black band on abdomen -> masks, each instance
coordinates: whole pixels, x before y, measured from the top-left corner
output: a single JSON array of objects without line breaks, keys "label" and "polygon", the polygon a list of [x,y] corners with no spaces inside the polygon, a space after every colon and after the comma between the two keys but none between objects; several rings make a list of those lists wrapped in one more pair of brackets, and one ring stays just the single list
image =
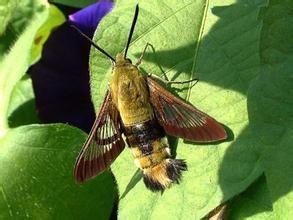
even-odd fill
[{"label": "black band on abdomen", "polygon": [[148,121],[130,126],[125,126],[124,129],[124,133],[127,139],[127,142],[130,147],[133,146],[144,146],[148,145],[152,143],[152,141],[156,140],[165,136],[165,133],[163,129],[158,123],[155,119],[153,119]]}]

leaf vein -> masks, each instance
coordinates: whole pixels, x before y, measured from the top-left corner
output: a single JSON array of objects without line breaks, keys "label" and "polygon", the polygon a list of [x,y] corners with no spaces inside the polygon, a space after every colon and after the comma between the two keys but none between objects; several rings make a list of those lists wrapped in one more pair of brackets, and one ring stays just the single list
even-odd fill
[{"label": "leaf vein", "polygon": [[11,207],[11,206],[8,201],[7,196],[4,189],[3,185],[1,187],[0,186],[1,192],[3,196],[3,198],[6,204],[9,211],[9,215],[12,217],[13,217],[13,213]]}]

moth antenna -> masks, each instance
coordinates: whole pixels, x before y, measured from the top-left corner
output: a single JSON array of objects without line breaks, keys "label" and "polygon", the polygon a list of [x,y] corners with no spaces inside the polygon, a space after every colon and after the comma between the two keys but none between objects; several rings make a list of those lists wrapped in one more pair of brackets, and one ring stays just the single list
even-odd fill
[{"label": "moth antenna", "polygon": [[105,51],[105,50],[100,47],[94,42],[85,34],[78,28],[74,25],[69,25],[73,28],[82,36],[90,42],[92,46],[93,46],[102,53],[106,56],[113,62],[115,63],[115,59]]},{"label": "moth antenna", "polygon": [[128,49],[130,44],[130,40],[131,41],[134,30],[136,24],[139,11],[139,9],[138,2],[136,5],[135,12],[131,27],[128,37],[127,43],[125,49],[124,58],[126,58]]}]

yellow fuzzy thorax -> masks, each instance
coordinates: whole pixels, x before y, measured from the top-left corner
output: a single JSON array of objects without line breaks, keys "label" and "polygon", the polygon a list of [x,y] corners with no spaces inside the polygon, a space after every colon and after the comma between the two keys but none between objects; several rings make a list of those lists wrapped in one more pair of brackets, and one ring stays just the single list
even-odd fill
[{"label": "yellow fuzzy thorax", "polygon": [[146,82],[143,76],[135,65],[131,64],[130,60],[125,59],[121,53],[116,56],[116,62],[113,68],[113,73],[112,77],[110,81],[110,88],[113,101],[116,106],[117,107],[124,125],[131,125],[139,123],[150,120],[153,116],[153,112],[150,103],[149,98],[149,94]]}]

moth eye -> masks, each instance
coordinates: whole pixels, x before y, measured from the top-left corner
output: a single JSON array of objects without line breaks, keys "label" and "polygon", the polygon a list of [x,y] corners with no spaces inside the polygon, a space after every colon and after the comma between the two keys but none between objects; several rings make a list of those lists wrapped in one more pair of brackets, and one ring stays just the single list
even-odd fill
[{"label": "moth eye", "polygon": [[130,63],[132,64],[132,62],[129,58],[125,59]]}]

